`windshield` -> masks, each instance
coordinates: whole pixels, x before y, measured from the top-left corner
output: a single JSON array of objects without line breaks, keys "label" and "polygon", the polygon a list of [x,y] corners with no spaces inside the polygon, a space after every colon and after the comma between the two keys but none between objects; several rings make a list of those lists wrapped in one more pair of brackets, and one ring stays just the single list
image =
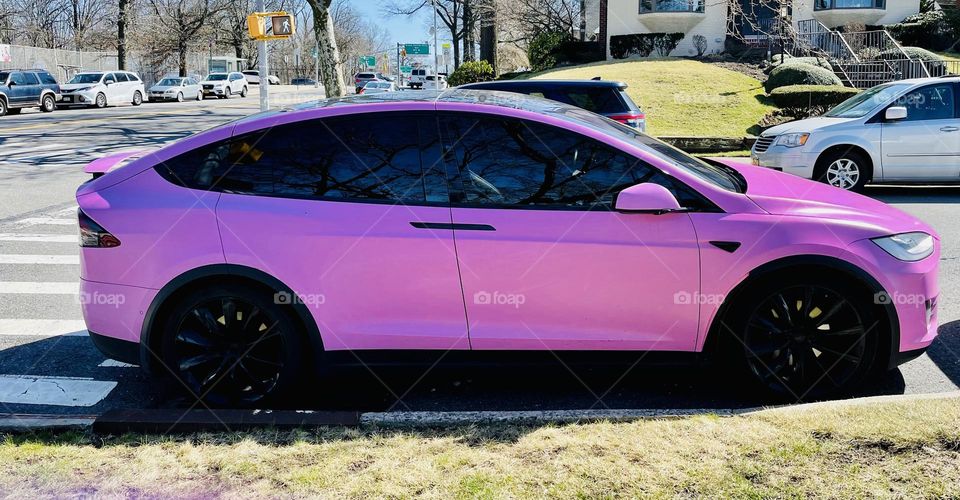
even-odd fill
[{"label": "windshield", "polygon": [[838,118],[859,118],[864,116],[877,107],[885,104],[903,91],[912,86],[912,84],[898,83],[890,83],[888,84],[882,84],[860,93],[843,102],[828,112],[823,116]]},{"label": "windshield", "polygon": [[208,82],[209,81],[218,81],[227,80],[228,75],[224,74],[212,74],[207,77]]},{"label": "windshield", "polygon": [[103,74],[87,73],[89,74],[78,74],[73,77],[68,83],[73,84],[86,84],[97,83],[102,79]]},{"label": "windshield", "polygon": [[178,86],[180,85],[182,80],[178,78],[165,78],[158,83],[159,86]]}]

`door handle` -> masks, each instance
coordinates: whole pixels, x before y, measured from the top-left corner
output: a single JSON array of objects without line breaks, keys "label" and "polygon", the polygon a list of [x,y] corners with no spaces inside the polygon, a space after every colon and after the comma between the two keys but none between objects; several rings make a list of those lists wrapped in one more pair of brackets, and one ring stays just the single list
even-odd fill
[{"label": "door handle", "polygon": [[940,131],[945,132],[954,132],[960,130],[960,127],[952,126],[945,126],[940,128]]},{"label": "door handle", "polygon": [[482,231],[496,231],[493,226],[486,224],[448,223],[426,222],[410,222],[412,227],[422,229],[434,229],[457,230]]}]

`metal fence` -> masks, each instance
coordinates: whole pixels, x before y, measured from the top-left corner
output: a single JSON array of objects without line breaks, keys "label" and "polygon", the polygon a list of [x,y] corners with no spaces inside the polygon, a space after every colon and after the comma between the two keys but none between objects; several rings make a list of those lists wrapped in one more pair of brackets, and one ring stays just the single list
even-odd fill
[{"label": "metal fence", "polygon": [[0,69],[20,68],[45,69],[55,76],[61,82],[70,79],[78,70],[108,70],[117,68],[117,57],[115,53],[62,50],[15,45],[4,45],[0,51],[7,57],[0,58]]}]

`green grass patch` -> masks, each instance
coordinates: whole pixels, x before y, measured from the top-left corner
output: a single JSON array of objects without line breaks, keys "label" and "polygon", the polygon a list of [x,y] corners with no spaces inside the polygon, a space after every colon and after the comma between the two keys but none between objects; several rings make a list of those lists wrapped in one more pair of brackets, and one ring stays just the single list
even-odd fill
[{"label": "green grass patch", "polygon": [[628,84],[628,93],[647,113],[648,134],[658,136],[687,136],[740,137],[757,134],[760,119],[775,108],[767,101],[761,81],[749,76],[714,65],[691,60],[677,59],[661,59],[595,63],[546,71],[536,74],[532,78],[587,79],[599,76],[605,80],[618,80]]},{"label": "green grass patch", "polygon": [[0,437],[0,495],[7,497],[198,497],[203,496],[363,498],[376,497],[483,498],[570,497],[832,497],[958,497],[960,488],[960,399],[948,398],[895,403],[811,407],[724,418],[709,415],[678,419],[540,426],[492,424],[443,429],[320,429],[311,431],[202,434],[183,436],[125,436],[105,439],[81,433]]}]

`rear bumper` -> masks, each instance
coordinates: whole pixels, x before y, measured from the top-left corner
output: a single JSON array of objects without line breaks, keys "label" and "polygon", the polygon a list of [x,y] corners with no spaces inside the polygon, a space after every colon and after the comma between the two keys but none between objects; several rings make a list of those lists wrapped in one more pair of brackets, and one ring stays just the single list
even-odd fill
[{"label": "rear bumper", "polygon": [[140,347],[139,343],[101,335],[92,331],[88,331],[90,337],[95,347],[106,357],[115,360],[134,365],[140,365]]}]

